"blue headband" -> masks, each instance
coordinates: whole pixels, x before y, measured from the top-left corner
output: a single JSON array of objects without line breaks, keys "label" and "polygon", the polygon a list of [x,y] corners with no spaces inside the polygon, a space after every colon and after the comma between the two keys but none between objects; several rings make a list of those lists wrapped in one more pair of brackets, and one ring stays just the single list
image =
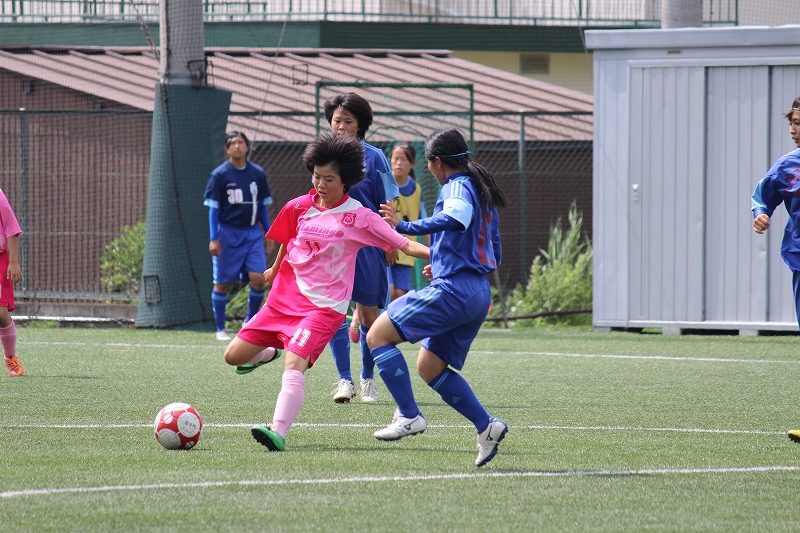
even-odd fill
[{"label": "blue headband", "polygon": [[472,152],[468,150],[466,151],[461,153],[449,155],[431,155],[431,157],[448,158],[460,157],[461,156],[468,155],[472,154]]}]

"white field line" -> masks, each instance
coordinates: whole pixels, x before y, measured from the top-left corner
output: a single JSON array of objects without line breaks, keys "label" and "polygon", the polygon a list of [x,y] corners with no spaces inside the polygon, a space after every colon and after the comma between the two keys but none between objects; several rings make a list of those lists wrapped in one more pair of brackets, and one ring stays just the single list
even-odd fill
[{"label": "white field line", "polygon": [[319,485],[332,484],[358,484],[378,482],[402,482],[435,481],[486,478],[525,478],[610,477],[707,474],[753,473],[800,471],[800,466],[788,465],[704,468],[620,470],[531,471],[521,472],[460,473],[431,475],[387,476],[373,476],[311,479],[237,480],[197,482],[193,483],[171,483],[85,487],[50,488],[16,490],[0,492],[0,498],[10,498],[26,496],[43,496],[61,494],[72,494],[150,490],[208,488],[235,486]]},{"label": "white field line", "polygon": [[704,357],[682,356],[640,355],[600,354],[588,354],[557,352],[548,352],[526,351],[502,352],[474,350],[470,354],[500,355],[504,354],[554,356],[580,358],[601,358],[620,359],[666,361],[685,361],[708,362],[759,364],[800,364],[800,359],[794,360],[745,359]]},{"label": "white field line", "polygon": [[[577,426],[555,425],[533,425],[521,426],[513,425],[511,430],[556,430],[579,431],[619,431],[642,432],[659,432],[725,434],[760,435],[785,435],[785,431],[707,428],[670,428],[627,426]],[[32,428],[43,429],[103,429],[126,428],[152,428],[153,424],[131,423],[124,423],[120,424],[0,424],[0,430]],[[382,424],[326,423],[294,423],[292,428],[326,428],[331,427],[370,428],[381,427]],[[203,428],[237,428],[252,427],[255,423],[205,423]],[[428,428],[468,429],[474,427],[469,425],[445,425],[429,424]]]},{"label": "white field line", "polygon": [[[800,359],[794,360],[748,359],[683,356],[639,355],[604,354],[534,351],[499,351],[472,350],[469,354],[496,355],[532,355],[581,358],[599,358],[665,361],[686,361],[761,364],[800,364]],[[189,349],[209,349],[223,351],[226,346],[216,345],[187,345],[165,344],[119,343],[70,342],[35,341],[27,342],[18,341],[19,345],[85,346],[107,347],[111,349],[130,348]]]}]

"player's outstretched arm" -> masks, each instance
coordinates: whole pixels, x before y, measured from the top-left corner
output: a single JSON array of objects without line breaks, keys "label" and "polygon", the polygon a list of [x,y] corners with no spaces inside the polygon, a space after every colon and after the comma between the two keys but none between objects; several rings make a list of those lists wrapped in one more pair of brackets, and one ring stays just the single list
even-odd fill
[{"label": "player's outstretched arm", "polygon": [[383,219],[393,227],[396,227],[400,220],[397,215],[395,207],[392,202],[386,202],[380,206],[379,212]]},{"label": "player's outstretched arm", "polygon": [[762,212],[754,219],[753,226],[754,231],[759,234],[763,234],[765,230],[769,229],[770,223],[770,217]]},{"label": "player's outstretched arm", "polygon": [[401,249],[404,253],[408,255],[426,260],[430,260],[430,249],[426,246],[410,239],[409,242]]},{"label": "player's outstretched arm", "polygon": [[271,285],[277,275],[282,261],[287,252],[286,246],[283,244],[281,244],[279,249],[273,266],[266,270],[264,273],[265,282],[269,285]]}]

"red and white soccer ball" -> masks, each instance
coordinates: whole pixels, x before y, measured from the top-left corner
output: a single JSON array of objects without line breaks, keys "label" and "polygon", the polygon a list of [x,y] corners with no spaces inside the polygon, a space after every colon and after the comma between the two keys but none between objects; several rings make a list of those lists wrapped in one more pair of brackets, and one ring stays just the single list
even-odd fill
[{"label": "red and white soccer ball", "polygon": [[159,412],[155,420],[154,428],[156,440],[166,449],[189,449],[196,445],[202,435],[202,420],[197,410],[189,404],[180,402],[167,405]]}]

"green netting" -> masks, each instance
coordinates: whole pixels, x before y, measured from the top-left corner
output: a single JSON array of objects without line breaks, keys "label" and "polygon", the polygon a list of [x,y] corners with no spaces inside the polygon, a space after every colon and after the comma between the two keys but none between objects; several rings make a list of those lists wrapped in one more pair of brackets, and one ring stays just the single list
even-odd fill
[{"label": "green netting", "polygon": [[208,177],[221,159],[231,93],[207,87],[195,88],[188,85],[157,84],[156,88],[147,209],[147,225],[141,290],[136,321],[137,326],[165,327],[213,320],[210,299],[211,266],[208,251],[208,233],[198,229],[207,227],[207,211],[201,201]]}]

